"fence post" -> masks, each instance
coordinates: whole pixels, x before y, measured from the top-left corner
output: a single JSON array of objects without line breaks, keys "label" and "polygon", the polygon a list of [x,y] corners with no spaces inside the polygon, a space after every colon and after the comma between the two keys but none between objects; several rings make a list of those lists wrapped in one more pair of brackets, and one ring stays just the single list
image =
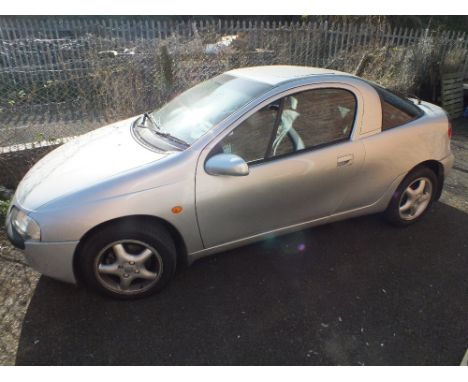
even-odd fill
[{"label": "fence post", "polygon": [[333,25],[331,25],[327,30],[327,35],[329,36],[328,43],[328,48],[327,59],[325,63],[324,62],[324,66],[328,66],[328,65],[330,61],[333,57],[333,45],[336,38],[336,35],[333,29]]},{"label": "fence post", "polygon": [[309,64],[310,52],[309,47],[310,49],[310,37],[311,23],[312,22],[308,21],[305,28],[305,34],[304,32],[306,43],[306,48],[305,53],[304,64],[307,65]]},{"label": "fence post", "polygon": [[10,23],[11,30],[14,42],[19,43],[20,47],[15,48],[15,53],[19,56],[18,60],[21,66],[20,68],[22,75],[25,87],[29,88],[32,83],[31,77],[30,73],[28,69],[30,67],[29,56],[28,54],[25,54],[23,44],[28,40],[26,30],[25,28],[18,28],[19,24]]},{"label": "fence post", "polygon": [[[5,33],[3,37],[4,41],[8,41],[6,42],[11,45],[12,44],[10,43],[15,41],[15,37],[13,33],[12,27],[10,25],[9,18],[5,18],[4,20],[4,24],[6,27]],[[9,65],[10,68],[13,69],[18,67],[16,55],[16,50],[11,48],[9,49],[6,57],[8,61]],[[12,81],[15,86],[16,87],[18,83],[16,77],[15,73],[12,69],[11,73],[11,77]],[[4,28],[2,28],[3,32]],[[15,54],[15,56],[12,55]],[[10,36],[11,33],[11,38]]]}]

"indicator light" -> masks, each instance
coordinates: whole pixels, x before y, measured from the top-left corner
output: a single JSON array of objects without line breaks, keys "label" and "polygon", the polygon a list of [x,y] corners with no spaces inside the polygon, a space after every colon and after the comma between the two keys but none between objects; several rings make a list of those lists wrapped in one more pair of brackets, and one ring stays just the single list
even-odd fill
[{"label": "indicator light", "polygon": [[180,206],[176,206],[171,209],[172,213],[177,214],[181,213],[183,210],[184,209]]}]

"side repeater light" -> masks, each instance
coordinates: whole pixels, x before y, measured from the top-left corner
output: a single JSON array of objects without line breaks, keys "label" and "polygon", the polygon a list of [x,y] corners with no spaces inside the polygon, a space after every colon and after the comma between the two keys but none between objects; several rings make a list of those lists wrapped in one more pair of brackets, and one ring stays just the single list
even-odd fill
[{"label": "side repeater light", "polygon": [[181,206],[175,206],[171,209],[172,213],[177,214],[179,214],[183,211],[183,207]]}]

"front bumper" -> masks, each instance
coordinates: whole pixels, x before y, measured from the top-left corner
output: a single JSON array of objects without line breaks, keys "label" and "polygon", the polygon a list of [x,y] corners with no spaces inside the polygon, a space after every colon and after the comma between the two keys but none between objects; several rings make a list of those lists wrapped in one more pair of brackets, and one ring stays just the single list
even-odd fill
[{"label": "front bumper", "polygon": [[7,234],[9,239],[14,246],[22,250],[25,255],[27,263],[33,268],[42,274],[59,280],[71,283],[76,283],[76,279],[73,268],[73,258],[78,241],[58,242],[46,242],[24,241],[19,235],[7,219]]},{"label": "front bumper", "polygon": [[11,223],[10,216],[11,218],[10,210],[11,212],[11,206],[8,212],[6,222],[5,221],[6,230],[8,238],[13,245],[17,248],[23,250],[25,249],[25,243],[23,239],[12,224]]},{"label": "front bumper", "polygon": [[29,265],[40,273],[55,279],[71,283],[76,283],[76,279],[73,267],[73,257],[79,241],[67,242],[34,242],[26,241],[24,253],[27,261]]},{"label": "front bumper", "polygon": [[52,278],[71,283],[76,283],[76,279],[73,266],[73,260],[78,241],[54,242],[45,242],[25,240],[19,234],[11,223],[10,218],[11,206],[7,214],[6,225],[7,235],[11,243],[17,248],[22,250],[26,258],[27,264],[42,274]]}]

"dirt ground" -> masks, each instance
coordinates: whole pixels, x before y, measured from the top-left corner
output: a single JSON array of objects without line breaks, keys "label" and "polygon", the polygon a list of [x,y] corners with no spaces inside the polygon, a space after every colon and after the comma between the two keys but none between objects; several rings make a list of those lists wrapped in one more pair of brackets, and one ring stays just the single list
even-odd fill
[{"label": "dirt ground", "polygon": [[[55,289],[55,285],[59,285],[58,289],[63,289],[62,284],[52,282],[45,278],[40,278],[39,274],[27,266],[21,253],[10,246],[4,232],[0,229],[0,365],[14,365],[17,361],[18,344],[21,336],[23,344],[20,348],[19,364],[41,364],[49,362],[47,358],[41,360],[40,357],[44,357],[44,352],[34,353],[33,348],[41,349],[42,343],[53,340],[41,339],[33,329],[34,324],[31,319],[24,321],[29,309],[29,305],[34,295],[38,294],[38,299],[48,295],[42,289],[47,288],[51,294]],[[440,202],[457,210],[464,214],[468,214],[468,119],[461,119],[454,122],[454,134],[452,142],[452,149],[456,158],[454,169],[447,179]],[[306,364],[317,357],[316,363],[321,364],[329,362],[342,363],[353,363],[352,358],[341,357],[328,359],[321,358],[320,349],[309,349],[302,363]],[[57,364],[70,363],[99,363],[97,359],[76,358],[68,358],[61,347],[54,356]],[[415,358],[414,363],[428,364],[437,363],[456,363],[457,354],[447,358],[434,359],[422,354],[420,359]],[[26,334],[35,333],[33,337],[22,335],[22,330],[25,324],[29,325]],[[329,323],[321,323],[318,332],[327,330]],[[193,363],[218,363],[211,360],[194,360]],[[100,363],[115,363],[118,358],[101,360]],[[205,265],[209,272],[210,264],[216,264],[216,257]],[[81,293],[78,297],[84,302],[90,299]],[[380,362],[391,362],[393,358],[379,358]],[[236,260],[227,258],[226,262],[242,261],[242,255]],[[43,286],[39,293],[36,288],[40,279]],[[378,347],[378,351],[384,351],[384,341]],[[466,243],[458,243],[460,248],[468,247]],[[458,240],[468,240],[465,236],[459,236]],[[137,314],[132,316],[138,320],[143,319]],[[154,360],[147,359],[144,363],[154,363]],[[57,295],[49,297],[56,300],[61,296]],[[196,277],[197,269],[189,277]],[[462,332],[467,339],[466,327]],[[199,282],[203,281],[205,276],[201,275]],[[224,349],[232,354],[232,348]],[[466,273],[466,261],[465,268],[459,271]],[[265,363],[269,363],[273,359],[266,359]],[[463,325],[463,323],[453,323],[453,325]],[[368,220],[363,223],[367,228]],[[416,340],[410,334],[411,341]],[[426,232],[429,237],[433,232]],[[292,363],[301,362],[295,359]],[[248,325],[256,325],[251,321]],[[236,339],[242,338],[240,333]],[[282,358],[276,358],[279,363]],[[33,310],[41,308],[35,306]],[[339,322],[343,321],[340,315]],[[118,305],[121,310],[123,305]],[[64,347],[64,341],[60,346]],[[241,357],[238,363],[242,363]],[[59,338],[57,343],[61,343]]]},{"label": "dirt ground", "polygon": [[464,118],[456,120],[453,124],[454,132],[451,144],[452,151],[455,156],[455,164],[453,169],[446,181],[444,191],[441,198],[441,202],[445,203],[460,210],[468,213],[468,119]]}]

